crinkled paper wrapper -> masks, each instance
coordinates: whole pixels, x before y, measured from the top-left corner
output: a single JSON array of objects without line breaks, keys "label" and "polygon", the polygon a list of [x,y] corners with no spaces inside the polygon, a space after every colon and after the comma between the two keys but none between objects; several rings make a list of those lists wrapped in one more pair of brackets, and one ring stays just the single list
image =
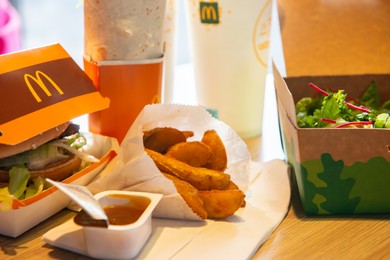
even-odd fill
[{"label": "crinkled paper wrapper", "polygon": [[224,123],[212,117],[210,113],[203,108],[198,106],[189,106],[166,104],[154,104],[145,106],[127,133],[122,143],[118,154],[110,163],[106,168],[88,187],[95,193],[105,190],[127,190],[160,193],[164,195],[153,214],[154,217],[190,220],[201,220],[201,218],[193,212],[182,198],[177,192],[172,182],[162,175],[150,157],[144,152],[143,139],[143,131],[149,130],[158,127],[173,127],[183,131],[190,131],[194,132],[194,136],[187,141],[196,140],[200,141],[205,131],[212,129],[216,130],[223,142],[227,151],[228,161],[228,167],[225,172],[231,175],[231,179],[239,186],[241,190],[246,191],[249,181],[249,174],[251,161],[250,154],[245,143],[231,128]]}]

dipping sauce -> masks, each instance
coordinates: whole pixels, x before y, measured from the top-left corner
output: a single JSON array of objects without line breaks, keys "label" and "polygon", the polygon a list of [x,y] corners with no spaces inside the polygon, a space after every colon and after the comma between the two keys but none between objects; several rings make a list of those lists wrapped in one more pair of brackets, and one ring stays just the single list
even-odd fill
[{"label": "dipping sauce", "polygon": [[[126,225],[131,224],[137,221],[146,209],[150,203],[150,199],[145,197],[139,196],[135,196],[119,194],[111,194],[104,197],[99,200],[99,201],[107,216],[110,225]],[[82,211],[76,215],[74,219],[74,222],[79,225],[86,226],[107,227],[106,221],[102,220],[98,220],[91,218],[86,212]]]},{"label": "dipping sauce", "polygon": [[125,225],[133,223],[137,221],[144,211],[144,210],[137,208],[126,206],[109,206],[103,208],[107,216],[108,216],[109,222],[112,225]]}]

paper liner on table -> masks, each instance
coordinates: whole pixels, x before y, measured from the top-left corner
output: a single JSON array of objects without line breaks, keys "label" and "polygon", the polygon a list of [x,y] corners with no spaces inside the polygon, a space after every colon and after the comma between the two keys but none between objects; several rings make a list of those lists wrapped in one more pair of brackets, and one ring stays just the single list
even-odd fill
[{"label": "paper liner on table", "polygon": [[[237,211],[235,215],[227,218],[223,221],[209,219],[204,222],[194,221],[153,218],[152,225],[152,233],[145,246],[136,258],[141,259],[251,259],[258,249],[271,235],[274,230],[283,220],[288,210],[290,199],[290,186],[288,165],[284,161],[278,160],[273,160],[263,164],[255,162],[251,162],[250,181],[246,194],[247,205]],[[84,236],[82,228],[74,223],[72,219],[52,229],[42,236],[43,241],[54,246],[82,254],[87,255]]]},{"label": "paper liner on table", "polygon": [[231,179],[244,191],[247,189],[249,181],[249,174],[251,163],[250,153],[247,149],[246,145],[238,135],[228,126],[222,122],[212,117],[204,108],[196,106],[172,105],[162,104],[146,105],[127,133],[122,143],[118,154],[103,172],[88,186],[93,193],[111,189],[141,191],[158,193],[162,193],[164,196],[155,210],[153,216],[158,217],[191,220],[202,220],[188,206],[182,198],[177,192],[172,182],[164,177],[151,159],[144,150],[143,141],[143,131],[152,129],[158,127],[173,127],[183,131],[192,131],[195,135],[187,140],[200,140],[206,130],[215,129],[225,146],[228,159],[228,167],[225,172],[231,175]]}]

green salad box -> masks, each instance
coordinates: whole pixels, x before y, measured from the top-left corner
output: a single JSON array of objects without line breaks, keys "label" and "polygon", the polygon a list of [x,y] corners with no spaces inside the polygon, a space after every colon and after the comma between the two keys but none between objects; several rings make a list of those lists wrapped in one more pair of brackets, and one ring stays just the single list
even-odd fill
[{"label": "green salad box", "polygon": [[349,96],[359,97],[373,80],[376,81],[380,95],[380,103],[390,99],[390,74],[315,76],[295,76],[283,77],[274,64],[273,69],[279,120],[283,146],[287,159],[293,170],[304,212],[309,215],[342,214],[365,214],[390,213],[390,129],[337,128],[299,128],[296,119],[295,103],[303,97],[319,95],[307,85],[312,82],[323,89],[344,89]]}]

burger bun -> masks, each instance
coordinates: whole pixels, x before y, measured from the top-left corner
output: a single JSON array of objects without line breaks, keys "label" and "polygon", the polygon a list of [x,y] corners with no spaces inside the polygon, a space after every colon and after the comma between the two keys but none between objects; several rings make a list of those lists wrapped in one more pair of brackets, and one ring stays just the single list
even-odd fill
[{"label": "burger bun", "polygon": [[68,127],[70,124],[70,122],[65,122],[67,123],[62,124],[33,137],[18,144],[14,145],[10,145],[0,144],[0,159],[4,158],[21,153],[28,150],[33,149],[43,144],[56,138],[62,134]]}]

